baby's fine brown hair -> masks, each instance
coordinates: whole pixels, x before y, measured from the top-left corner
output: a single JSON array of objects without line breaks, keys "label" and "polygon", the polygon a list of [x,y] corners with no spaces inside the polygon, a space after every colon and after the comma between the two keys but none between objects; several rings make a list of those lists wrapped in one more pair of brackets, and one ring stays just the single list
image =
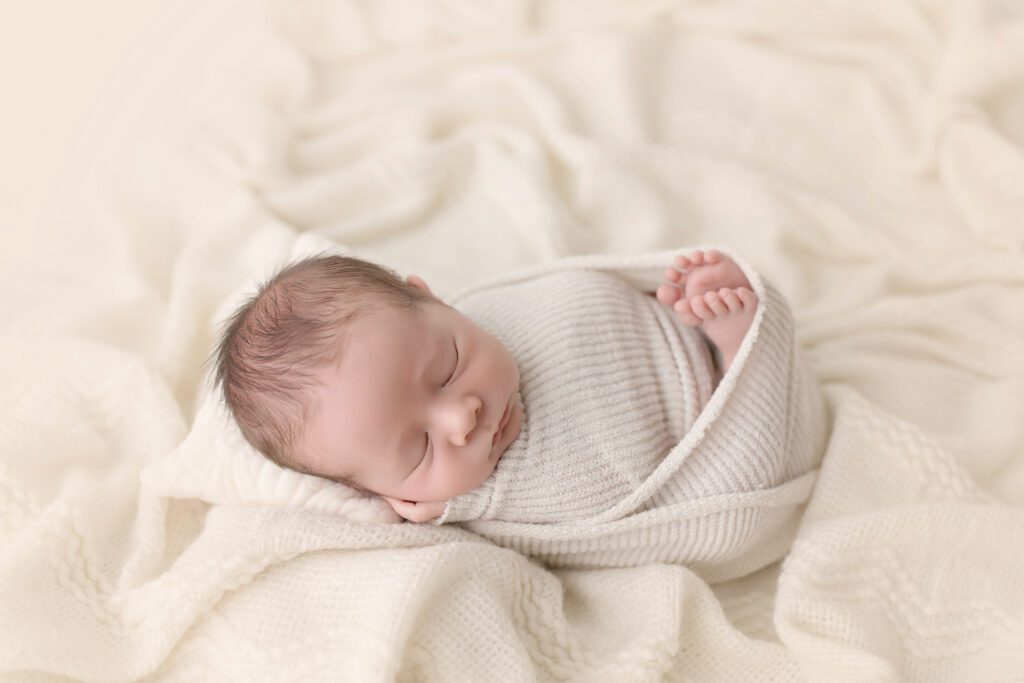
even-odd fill
[{"label": "baby's fine brown hair", "polygon": [[215,362],[215,388],[219,387],[227,406],[248,443],[278,465],[304,473],[317,474],[304,467],[297,451],[299,439],[314,409],[312,391],[316,369],[339,362],[348,329],[358,317],[388,305],[410,310],[431,296],[406,282],[391,270],[357,258],[321,253],[287,265],[258,288],[258,292],[242,305],[226,320],[219,342],[209,360]]}]

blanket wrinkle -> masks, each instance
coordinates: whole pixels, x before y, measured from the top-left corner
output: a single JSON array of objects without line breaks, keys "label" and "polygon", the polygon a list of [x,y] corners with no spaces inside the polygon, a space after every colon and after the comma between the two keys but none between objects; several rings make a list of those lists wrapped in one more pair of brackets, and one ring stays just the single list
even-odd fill
[{"label": "blanket wrinkle", "polygon": [[[228,11],[215,32],[222,38],[202,61],[184,40],[136,69],[135,106],[157,88],[188,102],[181,129],[126,141],[121,119],[95,120],[97,148],[132,148],[142,159],[164,133],[180,141],[102,198],[90,182],[49,226],[11,226],[15,254],[36,241],[43,266],[19,263],[0,269],[0,681],[163,682],[189,680],[1016,681],[1024,670],[1024,9],[1004,0],[864,0],[855,4],[778,0],[769,13],[750,2],[425,2],[399,16],[396,3],[274,0],[246,27]],[[618,567],[556,568],[465,527],[404,524],[386,504],[327,481],[281,470],[246,446],[204,380],[201,367],[221,320],[252,286],[285,262],[326,247],[417,273],[448,301],[483,280],[569,258],[610,263],[694,244],[720,244],[741,255],[789,301],[805,359],[823,390],[828,439],[823,459],[759,472],[788,482],[744,494],[754,509],[802,510],[782,560],[751,556],[756,572],[713,583],[700,569],[670,562]],[[580,545],[611,527],[629,538],[637,516],[660,514],[650,490],[630,500],[600,525],[576,525]],[[659,524],[736,505],[728,496],[699,498],[680,505]],[[158,75],[186,60],[204,65],[181,91]],[[651,263],[616,270],[642,289]]]}]

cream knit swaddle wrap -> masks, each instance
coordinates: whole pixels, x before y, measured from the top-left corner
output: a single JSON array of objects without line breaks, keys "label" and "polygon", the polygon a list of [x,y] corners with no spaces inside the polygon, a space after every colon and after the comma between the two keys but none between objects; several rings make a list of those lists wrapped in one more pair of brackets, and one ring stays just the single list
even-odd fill
[{"label": "cream knit swaddle wrap", "polygon": [[456,308],[501,341],[518,361],[524,416],[521,431],[503,455],[492,475],[476,489],[452,499],[436,523],[482,519],[537,523],[583,521],[610,509],[641,485],[694,422],[713,392],[713,365],[708,345],[697,330],[684,326],[670,310],[614,274],[590,270],[567,269],[547,273],[528,280],[482,289],[463,299]]},{"label": "cream knit swaddle wrap", "polygon": [[[619,460],[640,462],[635,469],[626,471],[593,508],[577,507],[571,520],[546,523],[481,518],[460,522],[465,528],[503,546],[534,557],[554,567],[613,567],[672,561],[690,566],[710,580],[719,581],[750,573],[782,557],[788,549],[814,482],[828,432],[828,415],[816,380],[802,361],[794,339],[792,316],[783,296],[731,250],[716,247],[739,263],[759,298],[758,309],[734,361],[695,421],[684,420],[685,432],[667,454],[656,453],[648,437],[638,434],[639,449],[620,438],[615,447],[624,449]],[[502,275],[474,285],[450,300],[457,309],[488,291],[526,282],[560,271],[584,270],[603,271],[623,279],[640,292],[653,291],[662,281],[662,274],[679,250],[638,255],[578,256]],[[539,413],[575,400],[574,382],[546,386],[549,405],[525,405],[531,449],[537,449]],[[464,500],[454,499],[443,518],[484,514],[501,475],[501,462],[492,477]],[[599,427],[566,422],[556,427],[571,449],[574,440],[589,447],[602,438]],[[626,407],[635,398],[624,385],[605,383],[610,405]],[[529,319],[505,321],[524,329],[544,311],[528,311]],[[539,348],[570,342],[540,337],[529,343]],[[647,476],[625,494],[623,484],[644,471]],[[517,510],[544,517],[532,501]],[[568,502],[563,498],[552,506],[564,513]],[[663,405],[661,415],[670,416],[675,408]],[[515,504],[506,497],[500,503],[515,510]],[[582,488],[592,490],[595,483],[586,481]],[[647,363],[642,352],[634,362]],[[592,368],[599,378],[604,366]],[[569,489],[573,482],[555,482]],[[631,363],[627,357],[613,363]]]}]

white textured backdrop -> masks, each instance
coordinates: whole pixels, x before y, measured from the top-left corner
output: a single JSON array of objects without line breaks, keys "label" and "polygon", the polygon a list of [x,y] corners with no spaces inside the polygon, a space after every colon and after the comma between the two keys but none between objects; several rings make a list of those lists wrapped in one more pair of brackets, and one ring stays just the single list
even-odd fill
[{"label": "white textured backdrop", "polygon": [[[57,12],[24,24],[3,22],[19,94],[3,138],[22,160],[43,139],[31,172],[6,159],[0,267],[0,676],[4,680],[544,680],[1024,680],[1024,397],[1024,8],[1018,2],[913,0],[736,2],[355,2],[312,0],[174,11],[138,30],[127,52],[102,42],[109,66],[130,53],[104,92],[49,77],[90,18]],[[835,433],[791,556],[756,575],[711,587],[683,567],[553,572],[456,529],[393,524],[366,500],[243,458],[237,445],[202,420],[202,368],[225,301],[285,261],[301,238],[336,242],[436,284],[442,294],[496,271],[581,253],[636,253],[706,242],[726,243],[742,253],[792,300],[800,339],[829,396]],[[50,112],[32,115],[33,96],[95,112],[79,139]]]}]

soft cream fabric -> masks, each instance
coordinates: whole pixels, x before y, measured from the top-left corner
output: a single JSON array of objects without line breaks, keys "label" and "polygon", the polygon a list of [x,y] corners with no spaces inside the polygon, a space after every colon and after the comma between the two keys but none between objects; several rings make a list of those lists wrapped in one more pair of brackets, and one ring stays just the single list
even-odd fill
[{"label": "soft cream fabric", "polygon": [[[677,324],[672,313],[642,293],[656,288],[677,251],[637,255],[573,257],[489,279],[453,296],[454,303],[477,315],[527,362],[522,368],[525,412],[524,431],[495,472],[475,490],[451,500],[438,522],[459,521],[476,534],[556,567],[620,567],[662,562],[681,563],[711,582],[747,575],[782,557],[788,549],[822,457],[829,427],[821,393],[794,340],[792,314],[783,296],[739,255],[720,247],[742,267],[760,303],[733,362],[708,401],[711,363],[704,344],[694,344],[693,330]],[[668,451],[655,448],[673,435],[657,428],[665,398],[641,399],[666,378],[691,386],[688,393],[698,399]],[[548,298],[573,299],[564,288],[574,283],[580,305],[586,309],[620,291],[623,283],[635,298],[617,306],[623,337],[595,330],[596,312],[569,310]],[[585,346],[577,361],[557,359],[578,342]],[[674,346],[660,345],[664,327],[672,331]],[[601,433],[604,450],[589,445]],[[628,333],[645,335],[643,340],[629,341]],[[617,374],[615,369],[630,366],[640,369]],[[540,312],[550,305],[554,315]]]},{"label": "soft cream fabric", "polygon": [[650,477],[693,425],[713,393],[716,369],[707,341],[697,329],[683,325],[671,310],[610,269],[572,268],[558,262],[548,271],[526,275],[513,273],[498,283],[487,282],[454,299],[455,308],[500,340],[515,357],[520,376],[518,395],[523,409],[520,432],[503,453],[490,477],[472,490],[452,498],[434,524],[484,519],[533,524],[586,522],[605,516]]},{"label": "soft cream fabric", "polygon": [[[0,681],[355,680],[1015,680],[1024,668],[1024,511],[1024,236],[1023,19],[1018,4],[991,0],[863,0],[844,2],[657,2],[283,2],[272,5],[273,31],[245,43],[225,35],[231,66],[195,113],[204,125],[182,130],[181,157],[153,158],[150,184],[121,187],[104,214],[72,216],[63,228],[78,249],[53,248],[49,263],[0,289],[4,311],[0,380]],[[243,448],[206,396],[201,367],[230,297],[324,237],[427,281],[443,294],[503,271],[579,254],[638,254],[709,242],[732,246],[791,302],[797,335],[825,392],[833,432],[788,557],[747,577],[712,585],[684,566],[665,564],[604,570],[552,569],[455,527],[399,524],[385,505],[274,468]],[[89,282],[67,281],[67,272],[92,274]],[[18,239],[42,239],[25,226]]]}]

